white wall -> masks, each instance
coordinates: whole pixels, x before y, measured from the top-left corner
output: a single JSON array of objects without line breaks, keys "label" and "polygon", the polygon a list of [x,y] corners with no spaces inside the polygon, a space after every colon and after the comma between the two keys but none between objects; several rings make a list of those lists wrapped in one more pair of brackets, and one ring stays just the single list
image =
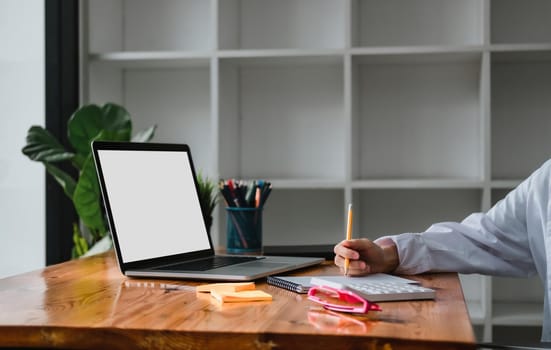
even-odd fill
[{"label": "white wall", "polygon": [[31,161],[20,152],[25,143],[26,132],[31,125],[45,125],[44,52],[44,0],[0,0],[0,6],[0,234],[0,278],[11,275],[43,267],[45,263],[45,189],[44,170],[42,164]]}]

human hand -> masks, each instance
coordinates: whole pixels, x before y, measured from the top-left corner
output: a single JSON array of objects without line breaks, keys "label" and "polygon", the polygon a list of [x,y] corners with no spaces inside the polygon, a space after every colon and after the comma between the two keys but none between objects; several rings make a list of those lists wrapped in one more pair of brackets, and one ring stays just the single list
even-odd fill
[{"label": "human hand", "polygon": [[337,244],[334,249],[335,255],[335,264],[344,272],[345,259],[348,258],[350,262],[348,272],[349,275],[356,276],[382,272],[386,273],[394,271],[398,265],[398,256],[396,247],[391,239],[384,240],[376,244],[368,239],[362,238],[363,239],[344,240]]}]

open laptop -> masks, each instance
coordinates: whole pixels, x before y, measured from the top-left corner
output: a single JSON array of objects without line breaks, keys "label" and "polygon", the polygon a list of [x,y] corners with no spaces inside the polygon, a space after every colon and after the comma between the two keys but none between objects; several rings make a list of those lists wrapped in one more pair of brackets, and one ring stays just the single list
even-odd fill
[{"label": "open laptop", "polygon": [[189,147],[183,144],[169,144],[95,141],[91,145],[110,230],[120,269],[126,276],[141,277],[179,278],[236,281],[246,281],[322,263],[323,258],[276,256],[240,256],[216,255],[201,212],[194,167]]}]

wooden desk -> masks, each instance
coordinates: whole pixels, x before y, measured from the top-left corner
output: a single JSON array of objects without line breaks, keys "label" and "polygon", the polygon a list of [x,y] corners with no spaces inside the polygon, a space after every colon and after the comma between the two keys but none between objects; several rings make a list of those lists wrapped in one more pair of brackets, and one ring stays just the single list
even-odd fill
[{"label": "wooden desk", "polygon": [[[207,296],[197,295],[193,289],[197,282],[128,279],[119,273],[113,254],[107,254],[64,263],[37,271],[0,280],[0,347],[28,347],[94,349],[178,349],[327,349],[425,349],[431,347],[442,349],[475,349],[475,340],[457,274],[433,274],[416,277],[426,286],[437,289],[436,301],[398,302],[380,303],[384,311],[370,313],[368,317],[353,316],[349,319],[328,313],[301,295],[268,285],[262,280],[257,282],[257,287],[273,295],[273,302],[257,302],[219,305]],[[337,274],[338,270],[331,263],[300,271],[300,274]]]}]

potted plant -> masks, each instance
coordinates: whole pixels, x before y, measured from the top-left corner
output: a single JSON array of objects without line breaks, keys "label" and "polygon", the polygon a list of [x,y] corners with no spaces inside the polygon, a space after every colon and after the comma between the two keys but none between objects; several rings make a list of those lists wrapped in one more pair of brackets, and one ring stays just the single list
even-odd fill
[{"label": "potted plant", "polygon": [[[137,134],[132,137],[132,123],[129,113],[121,106],[111,103],[100,106],[93,104],[82,106],[70,117],[67,127],[68,131],[68,139],[74,150],[66,150],[62,144],[49,132],[41,126],[32,126],[28,131],[22,152],[33,161],[38,161],[43,163],[47,171],[63,189],[65,194],[70,198],[76,210],[84,229],[78,224],[73,224],[73,237],[74,245],[72,251],[73,258],[78,257],[90,252],[104,251],[111,247],[110,239],[101,201],[99,185],[91,152],[91,142],[95,140],[148,142],[153,136],[157,126],[151,127]],[[77,169],[79,175],[75,179],[57,165],[63,162],[68,162]]]},{"label": "potted plant", "polygon": [[198,186],[200,206],[203,214],[207,230],[210,235],[210,229],[212,225],[213,218],[212,214],[217,203],[218,195],[218,191],[215,183],[205,176],[199,171],[196,176]]}]

